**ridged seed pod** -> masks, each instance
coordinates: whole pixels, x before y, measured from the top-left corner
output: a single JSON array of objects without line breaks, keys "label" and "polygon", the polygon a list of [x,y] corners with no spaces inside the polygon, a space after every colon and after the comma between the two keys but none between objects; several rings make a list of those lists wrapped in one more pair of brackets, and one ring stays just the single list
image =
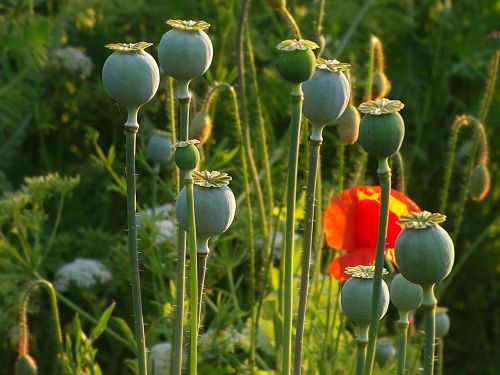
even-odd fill
[{"label": "ridged seed pod", "polygon": [[37,365],[34,359],[28,354],[24,354],[19,356],[16,362],[16,375],[36,375],[38,372]]},{"label": "ridged seed pod", "polygon": [[[231,178],[225,173],[204,171],[199,173],[195,171],[193,174],[195,184],[194,189],[195,217],[198,248],[198,253],[208,253],[208,239],[213,236],[219,235],[227,230],[231,224],[234,218],[236,207],[236,203],[234,195],[228,185]],[[184,187],[179,194],[176,203],[176,212],[180,227],[187,231],[188,227],[186,207],[186,192]]]},{"label": "ridged seed pod", "polygon": [[186,141],[180,141],[170,147],[175,148],[174,159],[176,164],[179,169],[189,171],[195,169],[198,164],[200,160],[200,155],[198,150],[196,146],[194,146],[200,142],[197,140],[190,140]]},{"label": "ridged seed pod", "polygon": [[391,339],[384,337],[378,340],[375,355],[375,359],[380,368],[382,368],[394,358],[396,354],[396,350]]},{"label": "ridged seed pod", "polygon": [[404,126],[404,121],[399,112],[405,105],[397,100],[390,100],[385,98],[374,101],[369,101],[362,104],[358,107],[361,113],[365,113],[360,124],[359,143],[366,152],[370,155],[379,158],[388,157],[399,151],[403,141],[405,129]]},{"label": "ridged seed pod", "polygon": [[295,39],[291,40],[286,40],[277,45],[277,48],[280,52],[278,59],[278,70],[282,78],[292,83],[300,83],[308,80],[313,75],[315,68],[315,64],[316,58],[312,50],[319,47],[316,43],[304,39],[298,40]]},{"label": "ridged seed pod", "polygon": [[143,50],[153,44],[139,41],[139,43],[127,43],[109,44],[105,47],[111,49],[115,52],[108,57],[103,67],[102,78],[104,87],[108,94],[116,101],[126,107],[137,109],[144,104],[151,100],[158,88],[159,84],[159,69],[153,57],[148,53]]},{"label": "ridged seed pod", "polygon": [[358,110],[354,105],[350,104],[346,109],[342,115],[338,120],[337,129],[340,140],[345,144],[354,144],[358,139],[360,122],[361,118]]},{"label": "ridged seed pod", "polygon": [[448,334],[450,327],[450,319],[447,313],[447,309],[443,307],[438,307],[436,310],[436,319],[435,336],[438,338],[443,338]]},{"label": "ridged seed pod", "polygon": [[423,291],[421,286],[417,284],[413,283],[409,281],[400,273],[395,276],[390,285],[390,297],[391,301],[396,308],[401,312],[407,312],[411,311],[416,310],[421,306],[423,297]]},{"label": "ridged seed pod", "polygon": [[211,119],[209,113],[205,111],[200,111],[192,120],[189,129],[189,139],[198,139],[202,145],[206,143],[210,137],[212,132],[213,124]]},{"label": "ridged seed pod", "polygon": [[213,47],[210,39],[204,30],[211,26],[206,22],[202,21],[167,20],[167,22],[173,29],[164,34],[160,42],[158,50],[158,56],[161,69],[168,75],[179,81],[189,81],[204,74],[210,66],[213,58]]},{"label": "ridged seed pod", "polygon": [[449,235],[439,224],[445,220],[445,216],[437,213],[432,214],[426,211],[418,213],[411,213],[400,218],[399,223],[405,226],[397,238],[395,246],[397,263],[401,273],[407,280],[420,285],[428,287],[445,278],[451,271],[454,261],[454,246],[452,240]]},{"label": "ridged seed pod", "polygon": [[391,88],[391,84],[389,80],[383,71],[377,71],[373,73],[372,92],[372,98],[378,99],[386,97],[389,93]]},{"label": "ridged seed pod", "polygon": [[162,165],[166,163],[171,158],[172,154],[171,145],[172,147],[172,141],[168,133],[159,130],[155,130],[149,139],[146,151],[147,157],[157,165]]},{"label": "ridged seed pod", "polygon": [[475,167],[472,172],[469,181],[469,194],[472,200],[477,201],[482,201],[487,195],[490,189],[491,180],[489,171],[487,166],[480,164]]},{"label": "ridged seed pod", "polygon": [[[373,286],[374,266],[358,266],[354,267],[347,267],[345,272],[353,276],[346,281],[341,290],[341,303],[342,309],[349,319],[361,327],[368,327],[370,324],[371,306]],[[386,314],[389,302],[389,290],[386,283],[382,279],[382,285],[380,297],[380,301],[378,315],[380,320]],[[386,274],[388,272],[384,270]]]}]

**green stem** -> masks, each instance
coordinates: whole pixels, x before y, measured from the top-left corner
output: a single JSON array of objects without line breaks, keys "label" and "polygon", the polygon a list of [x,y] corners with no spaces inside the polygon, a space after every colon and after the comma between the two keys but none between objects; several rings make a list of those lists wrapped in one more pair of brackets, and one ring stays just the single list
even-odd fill
[{"label": "green stem", "polygon": [[206,271],[206,266],[208,258],[209,253],[203,252],[197,252],[197,257],[198,291],[198,309],[197,313],[198,331],[199,331],[201,323],[201,315],[203,296],[204,283],[205,279]]},{"label": "green stem", "polygon": [[240,328],[243,324],[243,322],[241,318],[242,314],[242,311],[237,297],[236,290],[236,286],[234,280],[233,272],[233,268],[230,268],[227,273],[229,286],[234,306],[236,308],[237,312],[237,319],[240,326]]},{"label": "green stem", "polygon": [[488,114],[495,89],[496,82],[500,60],[500,50],[497,50],[492,58],[490,62],[490,66],[488,72],[488,79],[486,83],[485,92],[482,101],[480,109],[479,115],[478,115],[480,122],[484,123],[486,119]]},{"label": "green stem", "polygon": [[157,196],[157,191],[159,174],[160,166],[161,165],[155,164],[153,170],[152,177],[151,196],[152,214],[156,221],[155,215],[156,217]]},{"label": "green stem", "polygon": [[422,305],[424,309],[425,335],[424,362],[423,366],[424,370],[424,375],[433,375],[434,369],[435,334],[435,314],[437,302],[434,295],[434,285],[429,286],[422,286],[424,295]]},{"label": "green stem", "polygon": [[359,327],[359,334],[357,338],[356,337],[357,349],[356,375],[362,375],[365,364],[366,358],[366,351],[368,336],[367,338],[368,330],[368,326],[364,327]]},{"label": "green stem", "polygon": [[345,327],[343,324],[344,324],[344,320],[345,316],[341,313],[339,325],[337,333],[335,340],[333,355],[333,362],[331,366],[332,372],[333,373],[335,373],[336,366],[338,362],[337,363],[338,355],[338,350],[340,342],[340,337],[342,332]]},{"label": "green stem", "polygon": [[325,0],[320,0],[319,8],[318,13],[318,17],[316,27],[316,34],[318,34],[318,35],[322,34],[323,27],[323,23],[325,12],[324,10],[325,6]]},{"label": "green stem", "polygon": [[408,312],[400,312],[400,319],[398,322],[400,332],[399,333],[398,360],[397,375],[405,375],[406,351],[407,343],[408,325],[409,327],[408,318]]},{"label": "green stem", "polygon": [[443,373],[444,350],[444,343],[442,338],[438,338],[437,341],[438,350],[437,367],[437,375],[442,375]]},{"label": "green stem", "polygon": [[63,208],[64,206],[65,195],[66,194],[62,193],[59,198],[59,200],[55,219],[52,231],[46,246],[45,245],[46,250],[45,252],[47,255],[52,246],[54,239],[59,227],[61,221]]},{"label": "green stem", "polygon": [[374,361],[377,337],[378,330],[380,299],[382,283],[382,275],[384,260],[384,253],[386,240],[389,208],[389,202],[391,187],[391,171],[389,166],[387,157],[383,157],[378,159],[378,168],[377,173],[379,177],[381,189],[381,196],[378,232],[376,253],[375,266],[375,272],[373,286],[370,321],[369,338],[366,362],[363,374],[368,375],[372,373]]},{"label": "green stem", "polygon": [[294,84],[291,94],[291,104],[292,108],[291,119],[290,146],[289,155],[287,186],[287,197],[286,228],[285,239],[286,247],[284,257],[284,271],[285,275],[284,284],[284,327],[282,367],[281,371],[282,375],[290,375],[291,359],[292,327],[293,303],[293,263],[294,247],[295,219],[297,180],[297,172],[301,119],[303,98],[303,94],[301,84]]},{"label": "green stem", "polygon": [[406,192],[406,184],[405,173],[404,160],[400,152],[401,151],[397,151],[392,157],[392,161],[394,162],[395,168],[397,171],[397,177],[396,186],[397,190],[405,194]]},{"label": "green stem", "polygon": [[137,348],[138,366],[138,371],[139,375],[147,375],[146,348],[141,296],[138,251],[137,246],[136,207],[136,186],[135,165],[136,137],[139,127],[137,120],[137,113],[138,109],[129,109],[129,113],[127,121],[125,125],[126,141],[126,174],[127,198],[128,243],[132,293],[134,317],[134,322],[135,336]]},{"label": "green stem", "polygon": [[302,351],[304,328],[306,313],[309,288],[309,284],[314,227],[314,217],[315,201],[316,185],[318,170],[320,150],[322,139],[315,139],[312,135],[309,141],[310,148],[309,157],[309,169],[306,196],[305,229],[303,242],[302,267],[298,315],[296,325],[296,332],[294,352],[294,375],[301,375],[302,359]]},{"label": "green stem", "polygon": [[[321,353],[320,360],[319,368],[322,374],[323,373],[327,372],[326,365],[328,338],[329,340],[329,333],[334,330],[339,307],[340,303],[339,304],[340,292],[341,288],[340,283],[338,285],[336,299],[335,307],[334,308],[333,319],[331,319],[331,306],[333,301],[332,294],[332,290],[333,278],[328,274],[328,298],[326,315],[326,323]],[[340,325],[338,328],[338,334],[340,331]]]},{"label": "green stem", "polygon": [[290,13],[286,7],[284,7],[279,10],[280,13],[288,24],[293,33],[294,33],[295,39],[299,40],[302,39],[301,33],[299,28],[294,18],[291,13]]},{"label": "green stem", "polygon": [[368,72],[365,89],[365,100],[371,100],[372,96],[373,76],[374,67],[375,63],[375,49],[376,41],[379,39],[375,40],[374,41],[371,37],[370,42],[369,58],[368,67]]},{"label": "green stem", "polygon": [[[175,104],[174,83],[174,79],[169,76],[168,79],[168,117],[170,120],[170,128],[172,143],[174,145],[177,141],[176,121],[175,110]],[[175,167],[175,175],[177,191],[179,191],[180,187],[180,179],[179,170]]]}]

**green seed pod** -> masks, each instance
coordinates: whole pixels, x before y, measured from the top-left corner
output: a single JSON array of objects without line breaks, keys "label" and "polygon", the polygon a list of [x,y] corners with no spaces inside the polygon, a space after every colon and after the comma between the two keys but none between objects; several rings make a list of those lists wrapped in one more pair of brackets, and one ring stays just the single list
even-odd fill
[{"label": "green seed pod", "polygon": [[164,164],[171,158],[172,154],[171,145],[172,147],[172,142],[170,137],[167,133],[163,131],[155,130],[149,139],[146,152],[148,158],[158,165]]},{"label": "green seed pod", "polygon": [[286,0],[265,0],[267,4],[273,8],[274,9],[278,10],[282,9],[286,7]]},{"label": "green seed pod", "polygon": [[337,130],[340,140],[345,144],[354,144],[358,140],[359,132],[359,127],[361,118],[359,112],[355,106],[351,104],[346,109],[342,115],[338,120]]},{"label": "green seed pod", "polygon": [[37,365],[34,359],[28,354],[24,354],[19,356],[16,362],[16,375],[36,375],[38,372]]},{"label": "green seed pod", "polygon": [[390,285],[390,297],[391,301],[397,309],[401,312],[406,313],[410,311],[417,310],[422,303],[423,295],[422,287],[409,281],[400,273],[395,276]]},{"label": "green seed pod", "polygon": [[159,86],[159,69],[153,57],[148,53],[143,50],[153,44],[150,43],[140,42],[133,44],[120,43],[106,45],[106,48],[114,50],[114,53],[108,57],[103,67],[102,76],[104,87],[108,94],[117,102],[128,108],[138,108],[149,101],[155,94]]},{"label": "green seed pod", "polygon": [[375,355],[375,359],[380,368],[382,368],[394,358],[396,354],[396,350],[391,339],[383,337],[378,340]]},{"label": "green seed pod", "polygon": [[373,73],[372,90],[372,98],[377,99],[386,97],[389,93],[391,88],[391,84],[387,77],[383,71],[377,71]]},{"label": "green seed pod", "polygon": [[454,246],[449,234],[438,224],[446,220],[445,216],[437,213],[433,214],[426,211],[418,213],[413,212],[406,216],[400,218],[399,223],[405,226],[397,238],[395,246],[397,263],[401,273],[406,279],[414,283],[427,287],[432,285],[439,281],[443,280],[451,271],[454,261]]},{"label": "green seed pod", "polygon": [[[367,327],[370,323],[371,307],[373,284],[374,266],[358,266],[354,267],[347,267],[345,272],[353,276],[346,281],[341,290],[341,303],[342,309],[349,319],[361,327]],[[389,301],[389,291],[386,283],[382,279],[382,285],[380,297],[380,302],[378,314],[380,320],[387,312]],[[386,274],[388,272],[384,270]]]},{"label": "green seed pod", "polygon": [[349,82],[344,73],[348,70],[350,64],[341,63],[336,60],[326,60],[318,57],[316,64],[316,69],[312,78],[303,83],[302,87],[304,95],[303,113],[313,125],[323,126],[332,123],[342,115],[348,105],[350,96],[350,87]]},{"label": "green seed pod", "polygon": [[[231,224],[235,216],[236,204],[234,194],[228,186],[231,177],[226,174],[215,171],[211,172],[207,171],[199,172],[193,172],[194,182],[194,194],[195,216],[198,253],[208,253],[208,239],[213,236],[219,235],[227,230]],[[186,209],[186,192],[184,187],[179,194],[176,203],[176,212],[180,227],[188,232],[188,221]]]},{"label": "green seed pod", "polygon": [[202,145],[206,143],[210,137],[212,132],[213,124],[209,114],[205,111],[200,111],[192,120],[189,129],[189,138],[194,139],[198,139]]},{"label": "green seed pod", "polygon": [[469,181],[469,194],[472,200],[477,201],[481,201],[485,198],[488,193],[490,189],[490,174],[487,166],[480,164],[475,167],[472,172]]},{"label": "green seed pod", "polygon": [[213,58],[213,47],[210,39],[204,30],[210,27],[209,23],[202,21],[198,21],[168,20],[167,24],[174,28],[164,34],[160,42],[158,50],[158,56],[161,69],[168,75],[179,81],[189,81],[204,74],[210,66]]},{"label": "green seed pod", "polygon": [[200,157],[199,152],[195,144],[201,143],[197,140],[190,140],[178,142],[170,147],[175,148],[174,159],[178,168],[182,170],[188,170],[186,171],[194,170],[200,161]]},{"label": "green seed pod", "polygon": [[438,307],[436,310],[436,323],[435,336],[438,338],[443,338],[448,334],[450,327],[450,319],[447,313],[447,309],[443,307]]},{"label": "green seed pod", "polygon": [[366,152],[370,155],[379,158],[388,157],[399,151],[404,137],[404,120],[398,112],[404,107],[404,104],[396,100],[389,100],[384,98],[379,100],[366,102],[360,105],[358,109],[365,114],[361,120],[359,138],[359,143]]},{"label": "green seed pod", "polygon": [[291,40],[286,40],[280,43],[276,48],[281,51],[278,60],[278,69],[282,78],[292,83],[300,83],[308,80],[313,75],[315,68],[315,62],[316,58],[312,50],[319,47],[316,43],[304,39],[298,40],[295,39]]}]

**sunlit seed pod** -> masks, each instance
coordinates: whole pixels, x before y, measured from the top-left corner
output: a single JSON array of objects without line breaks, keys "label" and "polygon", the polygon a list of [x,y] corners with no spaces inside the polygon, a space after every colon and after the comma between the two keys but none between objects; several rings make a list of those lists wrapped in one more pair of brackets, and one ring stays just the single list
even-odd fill
[{"label": "sunlit seed pod", "polygon": [[489,192],[491,183],[490,174],[487,165],[481,165],[476,166],[473,170],[470,176],[469,183],[469,194],[472,200],[477,201],[482,201],[486,197]]},{"label": "sunlit seed pod", "polygon": [[148,141],[146,152],[148,158],[154,163],[158,165],[162,165],[166,163],[171,158],[172,154],[171,145],[172,147],[172,141],[168,133],[162,131],[156,130],[151,136]]},{"label": "sunlit seed pod", "polygon": [[372,98],[377,99],[386,97],[389,93],[391,88],[391,84],[389,80],[383,71],[377,71],[373,73],[372,90]]},{"label": "sunlit seed pod", "polygon": [[129,44],[124,43],[112,44],[105,46],[115,51],[107,59],[103,67],[102,78],[104,87],[108,94],[117,102],[128,108],[138,108],[152,99],[158,89],[159,83],[159,69],[153,57],[143,49],[151,45],[150,43],[140,42],[141,43]]},{"label": "sunlit seed pod", "polygon": [[450,327],[450,319],[447,313],[447,309],[442,307],[438,307],[436,310],[436,323],[435,336],[438,338],[443,338],[448,334]]},{"label": "sunlit seed pod", "polygon": [[169,76],[181,81],[189,81],[204,74],[210,66],[213,58],[213,48],[212,43],[205,31],[210,25],[203,21],[196,21],[170,20],[166,23],[174,28],[165,33],[161,39],[158,50],[158,56],[161,69]]},{"label": "sunlit seed pod", "polygon": [[338,120],[337,129],[340,140],[345,144],[354,144],[358,139],[360,122],[361,118],[359,112],[355,106],[351,104],[346,109],[342,115]]},{"label": "sunlit seed pod", "polygon": [[213,125],[212,121],[208,112],[200,111],[192,120],[189,129],[189,138],[194,139],[198,139],[201,144],[205,144],[211,136]]},{"label": "sunlit seed pod", "polygon": [[389,338],[383,337],[378,340],[375,355],[375,359],[380,368],[384,368],[386,364],[387,364],[394,358],[396,354],[396,350],[391,339]]},{"label": "sunlit seed pod", "polygon": [[200,160],[200,155],[197,147],[195,146],[200,142],[197,140],[190,140],[186,141],[182,141],[177,143],[171,146],[175,149],[174,155],[174,159],[176,164],[179,169],[189,171],[195,169],[198,164]]},{"label": "sunlit seed pod", "polygon": [[306,81],[311,78],[315,70],[315,66],[316,58],[312,50],[318,48],[317,44],[308,40],[289,39],[282,42],[275,47],[280,51],[278,59],[278,70],[282,78],[292,83],[300,83]]},{"label": "sunlit seed pod", "polygon": [[422,302],[423,297],[423,293],[422,288],[420,285],[413,283],[409,281],[399,272],[393,279],[390,285],[390,297],[391,301],[396,308],[401,312],[407,312],[415,310],[419,308]]},{"label": "sunlit seed pod", "polygon": [[39,372],[38,371],[37,365],[34,359],[28,354],[24,354],[19,356],[16,362],[16,375],[35,375]]}]

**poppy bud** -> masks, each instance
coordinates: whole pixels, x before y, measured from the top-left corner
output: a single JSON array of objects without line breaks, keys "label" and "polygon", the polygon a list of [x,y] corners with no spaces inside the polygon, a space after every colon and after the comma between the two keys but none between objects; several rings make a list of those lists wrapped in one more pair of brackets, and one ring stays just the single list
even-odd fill
[{"label": "poppy bud", "polygon": [[276,47],[280,52],[278,60],[278,70],[282,78],[292,83],[300,83],[308,80],[313,75],[315,68],[315,64],[316,58],[312,50],[319,47],[316,43],[306,40],[294,40],[286,40],[282,42]]},{"label": "poppy bud", "polygon": [[199,152],[195,144],[200,143],[198,140],[190,140],[178,142],[171,147],[175,149],[174,159],[178,168],[182,170],[194,170],[198,164],[200,159]]},{"label": "poppy bud", "polygon": [[409,281],[400,273],[395,276],[390,285],[390,298],[392,303],[396,306],[399,311],[405,313],[418,309],[422,303],[423,295],[422,287]]},{"label": "poppy bud", "polygon": [[472,172],[470,176],[469,183],[469,193],[472,200],[477,201],[481,201],[485,198],[488,193],[490,189],[490,174],[487,166],[480,164],[475,167]]},{"label": "poppy bud", "polygon": [[34,359],[28,354],[24,354],[19,356],[16,362],[16,375],[36,375],[38,372],[37,365]]},{"label": "poppy bud", "polygon": [[200,111],[192,120],[189,129],[189,139],[198,139],[202,145],[205,144],[210,137],[212,132],[213,124],[209,114],[205,111]]},{"label": "poppy bud", "polygon": [[340,140],[345,144],[354,144],[358,140],[360,120],[361,120],[360,114],[355,106],[351,104],[346,109],[342,115],[338,120],[338,125],[337,129]]},{"label": "poppy bud", "polygon": [[448,334],[450,327],[450,319],[447,313],[447,309],[443,307],[438,307],[436,310],[436,323],[435,336],[438,338],[443,338]]},{"label": "poppy bud", "polygon": [[386,97],[389,93],[391,88],[391,84],[389,80],[383,71],[377,71],[373,73],[372,90],[372,98],[379,99],[377,98],[382,98]]},{"label": "poppy bud", "polygon": [[172,154],[171,148],[172,142],[169,136],[166,132],[155,130],[149,139],[146,152],[148,158],[158,165],[165,164],[170,158]]}]

